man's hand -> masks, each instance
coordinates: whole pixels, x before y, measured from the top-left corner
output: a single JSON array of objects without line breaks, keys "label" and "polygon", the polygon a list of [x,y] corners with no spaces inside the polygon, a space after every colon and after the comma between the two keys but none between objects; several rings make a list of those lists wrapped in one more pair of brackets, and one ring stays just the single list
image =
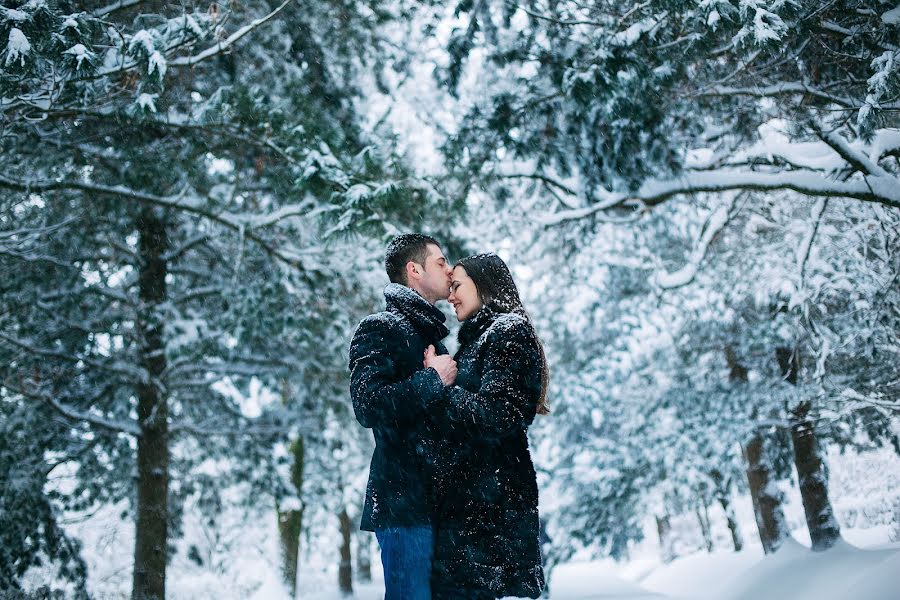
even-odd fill
[{"label": "man's hand", "polygon": [[457,363],[448,355],[437,355],[433,345],[429,345],[425,352],[424,359],[424,364],[425,368],[434,368],[437,372],[444,386],[449,386],[454,383],[457,375]]}]

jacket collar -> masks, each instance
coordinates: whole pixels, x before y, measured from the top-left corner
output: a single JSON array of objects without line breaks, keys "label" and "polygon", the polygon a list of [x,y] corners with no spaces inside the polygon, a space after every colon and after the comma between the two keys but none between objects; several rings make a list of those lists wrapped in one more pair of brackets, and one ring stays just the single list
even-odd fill
[{"label": "jacket collar", "polygon": [[484,306],[468,319],[462,323],[458,335],[458,339],[460,347],[467,345],[481,336],[496,319],[500,314],[486,306]]},{"label": "jacket collar", "polygon": [[426,300],[416,291],[408,287],[394,283],[389,283],[384,290],[387,310],[398,313],[406,317],[419,332],[428,339],[442,340],[450,332],[444,324],[446,317],[440,310]]}]

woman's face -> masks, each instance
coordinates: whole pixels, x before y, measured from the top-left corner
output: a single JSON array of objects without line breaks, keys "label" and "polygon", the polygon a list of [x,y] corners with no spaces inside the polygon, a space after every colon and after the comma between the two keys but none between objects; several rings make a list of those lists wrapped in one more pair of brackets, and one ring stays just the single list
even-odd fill
[{"label": "woman's face", "polygon": [[450,287],[450,293],[448,300],[454,308],[458,321],[465,321],[477,312],[482,306],[478,291],[472,279],[468,275],[462,266],[456,266],[453,270]]}]

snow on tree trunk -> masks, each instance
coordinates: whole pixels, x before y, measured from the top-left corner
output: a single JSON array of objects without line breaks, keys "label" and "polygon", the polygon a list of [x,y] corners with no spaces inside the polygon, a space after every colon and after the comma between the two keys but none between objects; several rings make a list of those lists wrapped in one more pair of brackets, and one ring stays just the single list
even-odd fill
[{"label": "snow on tree trunk", "polygon": [[775,553],[789,534],[782,507],[783,501],[783,494],[776,484],[770,459],[766,450],[766,437],[762,431],[757,430],[743,448],[747,467],[747,476],[761,543],[766,554]]},{"label": "snow on tree trunk", "polygon": [[343,595],[348,596],[353,594],[352,579],[351,531],[352,527],[350,518],[345,508],[342,508],[338,516],[341,536],[340,557],[340,562],[338,572],[338,582],[340,591]]},{"label": "snow on tree trunk", "polygon": [[896,497],[892,506],[893,524],[891,531],[889,533],[889,540],[892,542],[900,542],[900,497]]},{"label": "snow on tree trunk", "polygon": [[708,505],[705,498],[701,497],[698,502],[695,508],[695,512],[700,526],[704,541],[705,546],[708,552],[712,552],[714,548],[711,530],[711,526],[709,516]]},{"label": "snow on tree trunk", "polygon": [[656,515],[656,522],[660,545],[662,559],[664,563],[670,562],[675,558],[673,534],[669,515],[667,514],[661,517]]},{"label": "snow on tree trunk", "polygon": [[735,551],[740,552],[743,548],[743,542],[731,501],[727,491],[718,495],[718,500],[724,512],[727,524],[731,534]]},{"label": "snow on tree trunk", "polygon": [[163,339],[164,327],[160,307],[167,299],[166,281],[167,265],[164,255],[167,248],[167,235],[165,223],[153,210],[146,210],[138,220],[140,262],[139,271],[139,295],[141,303],[137,326],[141,337],[140,354],[141,365],[146,371],[148,378],[137,386],[137,411],[141,432],[137,446],[137,505],[132,600],[164,600],[167,556],[168,478],[169,459],[168,446],[168,410],[167,399],[160,383],[166,364]]},{"label": "snow on tree trunk", "polygon": [[357,580],[361,582],[371,582],[372,578],[371,569],[371,534],[366,531],[358,530],[357,535]]},{"label": "snow on tree trunk", "polygon": [[[835,518],[828,494],[827,479],[827,472],[815,431],[815,426],[809,415],[812,405],[810,401],[804,399],[792,411],[791,435],[794,449],[794,459],[797,472],[799,486],[813,551],[822,551],[832,547],[840,537],[840,528]],[[776,349],[776,357],[785,380],[791,384],[796,386],[799,372],[799,354],[790,348],[780,347]]]}]

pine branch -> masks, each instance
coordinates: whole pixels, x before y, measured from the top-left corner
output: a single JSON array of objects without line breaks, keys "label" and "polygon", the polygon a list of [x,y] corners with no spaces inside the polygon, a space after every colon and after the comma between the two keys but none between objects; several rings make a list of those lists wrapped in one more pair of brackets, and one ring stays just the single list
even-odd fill
[{"label": "pine branch", "polygon": [[124,377],[127,382],[131,383],[140,382],[145,384],[148,380],[148,374],[143,368],[131,366],[126,363],[106,364],[82,355],[73,355],[45,348],[38,347],[28,341],[17,339],[0,332],[0,340],[4,341],[11,345],[19,348],[34,356],[53,358],[74,363],[82,363],[87,366],[106,371]]},{"label": "pine branch", "polygon": [[236,31],[223,41],[195,55],[187,57],[181,57],[168,62],[169,65],[176,66],[193,66],[203,61],[222,53],[248,34],[275,17],[279,13],[293,0],[284,0],[280,5],[271,12],[265,16],[255,20]]},{"label": "pine branch", "polygon": [[701,264],[705,257],[711,244],[722,230],[726,227],[730,219],[730,214],[736,198],[732,197],[728,205],[722,206],[711,214],[703,227],[701,236],[692,252],[687,264],[681,269],[673,273],[660,273],[655,276],[655,283],[664,289],[672,289],[686,285],[694,280]]},{"label": "pine branch", "polygon": [[879,177],[891,177],[891,175],[876,163],[863,153],[858,151],[850,146],[843,137],[834,132],[827,132],[814,120],[810,121],[812,127],[820,138],[833,149],[848,163],[860,172]]},{"label": "pine branch", "polygon": [[844,107],[855,110],[860,108],[859,104],[850,98],[837,96],[820,89],[811,87],[801,82],[776,82],[769,85],[749,88],[721,86],[716,86],[700,91],[696,95],[707,97],[732,96],[775,97],[787,94],[807,94],[827,100]]},{"label": "pine branch", "polygon": [[2,386],[26,398],[43,401],[50,405],[56,411],[71,421],[85,422],[109,431],[131,435],[137,437],[141,437],[141,429],[133,423],[106,419],[98,416],[85,413],[58,401],[48,394],[40,394],[28,391],[11,383],[5,379]]},{"label": "pine branch", "polygon": [[93,14],[98,17],[104,17],[116,11],[134,6],[139,4],[144,0],[120,0],[111,4],[92,11]]},{"label": "pine branch", "polygon": [[[258,245],[268,254],[279,261],[299,270],[305,270],[299,258],[274,246],[252,231],[253,223],[245,222],[238,217],[227,213],[216,213],[202,207],[203,199],[196,197],[186,199],[182,195],[160,196],[130,189],[123,186],[109,186],[79,181],[18,181],[0,173],[0,187],[27,193],[37,193],[61,190],[71,190],[112,195],[159,207],[167,208],[199,216],[224,226],[244,236]],[[302,215],[301,205],[295,205],[293,210],[280,217]],[[265,225],[270,225],[280,219],[258,218]]]},{"label": "pine branch", "polygon": [[821,198],[813,208],[812,213],[813,223],[807,236],[803,241],[801,246],[800,271],[801,286],[805,280],[806,269],[808,260],[810,255],[814,240],[820,226],[822,218],[827,207],[828,198]]},{"label": "pine branch", "polygon": [[834,181],[819,173],[811,171],[795,171],[778,173],[740,172],[728,170],[699,171],[689,171],[678,177],[666,180],[650,180],[645,182],[636,193],[616,193],[608,192],[602,195],[599,202],[586,208],[557,212],[540,218],[543,224],[549,226],[590,217],[607,210],[637,203],[649,206],[658,205],[675,196],[688,193],[719,192],[730,190],[770,191],[790,190],[814,197],[830,197],[865,201],[900,209],[900,181],[894,176],[868,176],[848,181]]},{"label": "pine branch", "polygon": [[[232,437],[237,436],[265,436],[274,435],[285,436],[298,430],[297,425],[293,424],[264,426],[252,425],[242,428],[231,428],[226,425],[216,424],[197,425],[188,423],[174,423],[169,426],[170,434],[186,433],[203,437],[224,436]],[[311,427],[301,428],[300,432],[310,433],[315,430]]]},{"label": "pine branch", "polygon": [[[288,4],[294,0],[284,0],[281,5],[265,16],[255,20],[240,28],[224,40],[206,49],[195,55],[180,57],[165,61],[167,66],[185,66],[190,67],[224,52],[247,35],[272,19]],[[106,77],[123,73],[141,65],[141,61],[134,60],[120,65],[99,70],[90,79]],[[167,48],[163,52],[166,56],[182,47],[184,43],[180,43]]]}]

